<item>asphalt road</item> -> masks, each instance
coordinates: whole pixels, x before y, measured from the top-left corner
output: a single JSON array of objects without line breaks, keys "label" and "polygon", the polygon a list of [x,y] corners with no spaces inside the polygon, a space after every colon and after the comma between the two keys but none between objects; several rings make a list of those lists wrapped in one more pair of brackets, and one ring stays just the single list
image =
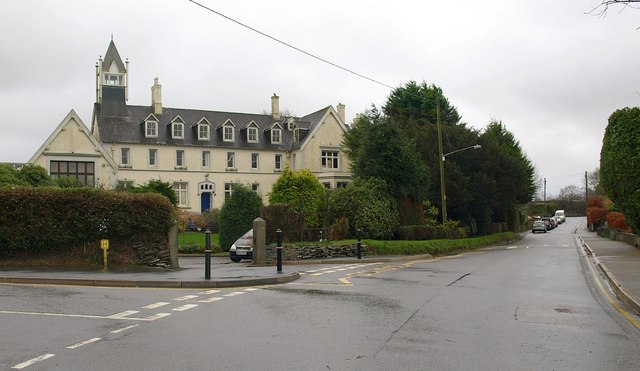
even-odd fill
[{"label": "asphalt road", "polygon": [[640,370],[640,331],[631,325],[602,298],[591,271],[574,242],[571,220],[550,233],[525,236],[519,243],[441,259],[391,263],[295,267],[305,273],[300,280],[284,285],[214,290],[133,289],[13,285],[0,285],[0,369],[49,370],[480,370]]}]

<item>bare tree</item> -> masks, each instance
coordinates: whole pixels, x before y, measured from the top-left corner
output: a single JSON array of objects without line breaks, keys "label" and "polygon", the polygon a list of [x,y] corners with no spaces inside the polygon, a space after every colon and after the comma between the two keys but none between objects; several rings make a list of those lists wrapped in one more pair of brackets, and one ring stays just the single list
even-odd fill
[{"label": "bare tree", "polygon": [[562,200],[571,201],[576,201],[584,199],[584,188],[581,188],[575,185],[568,185],[561,189],[560,188],[558,199]]},{"label": "bare tree", "polygon": [[604,17],[609,9],[610,6],[615,6],[619,5],[622,6],[621,12],[625,8],[640,9],[640,0],[602,0],[598,5],[594,6],[592,10],[587,13],[591,14]]},{"label": "bare tree", "polygon": [[594,193],[601,194],[600,183],[600,172],[599,168],[597,168],[593,171],[588,173],[587,177],[587,181],[590,193]]}]

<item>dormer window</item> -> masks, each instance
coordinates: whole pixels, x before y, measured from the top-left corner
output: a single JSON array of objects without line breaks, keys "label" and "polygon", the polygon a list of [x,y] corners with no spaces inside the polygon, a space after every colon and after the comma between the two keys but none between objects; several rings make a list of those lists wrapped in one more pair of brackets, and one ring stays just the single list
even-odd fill
[{"label": "dormer window", "polygon": [[292,117],[287,120],[287,127],[288,131],[293,131],[296,127],[295,121]]},{"label": "dormer window", "polygon": [[158,122],[156,121],[150,120],[146,120],[145,123],[145,137],[150,138],[157,138],[158,136]]},{"label": "dormer window", "polygon": [[171,123],[171,135],[172,139],[184,139],[184,123],[180,117],[178,115]]},{"label": "dormer window", "polygon": [[199,125],[198,123],[198,140],[209,140],[210,138],[210,127],[208,124],[204,123],[200,123]]},{"label": "dormer window", "polygon": [[222,126],[223,132],[223,141],[226,142],[233,142],[235,141],[234,130],[234,124],[229,121],[228,121]]},{"label": "dormer window", "polygon": [[271,131],[271,143],[274,144],[281,144],[282,142],[282,130],[278,128],[273,128]]},{"label": "dormer window", "polygon": [[258,128],[252,126],[247,129],[247,142],[252,143],[258,143]]}]

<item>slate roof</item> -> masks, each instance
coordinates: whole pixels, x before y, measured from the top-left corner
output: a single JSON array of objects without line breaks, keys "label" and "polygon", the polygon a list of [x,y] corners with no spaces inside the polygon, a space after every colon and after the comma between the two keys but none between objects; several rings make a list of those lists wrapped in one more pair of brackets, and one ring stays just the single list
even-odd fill
[{"label": "slate roof", "polygon": [[[106,143],[186,146],[222,148],[234,148],[264,150],[276,150],[285,151],[298,148],[307,136],[319,123],[331,106],[329,106],[303,117],[293,117],[300,132],[299,143],[293,143],[293,132],[286,129],[288,117],[283,117],[279,120],[273,120],[271,115],[174,108],[163,107],[162,114],[154,116],[158,119],[158,138],[145,138],[145,119],[153,113],[151,106],[136,106],[124,104],[123,92],[118,91],[119,87],[113,87],[103,86],[103,104],[96,104],[95,112],[101,142]],[[184,122],[184,139],[173,139],[171,135],[172,122],[178,115]],[[211,124],[209,141],[198,140],[197,124],[204,118]],[[234,123],[234,142],[223,142],[222,125],[229,120]],[[246,129],[249,122],[254,122],[258,127],[258,143],[247,143]],[[275,122],[279,123],[282,128],[282,144],[272,144],[270,130]]]},{"label": "slate roof", "polygon": [[101,67],[103,71],[107,71],[112,63],[114,61],[115,61],[119,71],[123,73],[126,72],[124,64],[118,52],[113,40],[111,40],[104,58]]}]

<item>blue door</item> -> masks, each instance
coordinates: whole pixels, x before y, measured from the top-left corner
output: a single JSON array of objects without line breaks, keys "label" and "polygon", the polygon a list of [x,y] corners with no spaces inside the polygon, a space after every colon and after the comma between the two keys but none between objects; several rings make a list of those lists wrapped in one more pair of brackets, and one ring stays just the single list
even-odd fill
[{"label": "blue door", "polygon": [[209,192],[202,192],[200,196],[201,198],[201,213],[203,213],[211,208],[211,193]]}]

